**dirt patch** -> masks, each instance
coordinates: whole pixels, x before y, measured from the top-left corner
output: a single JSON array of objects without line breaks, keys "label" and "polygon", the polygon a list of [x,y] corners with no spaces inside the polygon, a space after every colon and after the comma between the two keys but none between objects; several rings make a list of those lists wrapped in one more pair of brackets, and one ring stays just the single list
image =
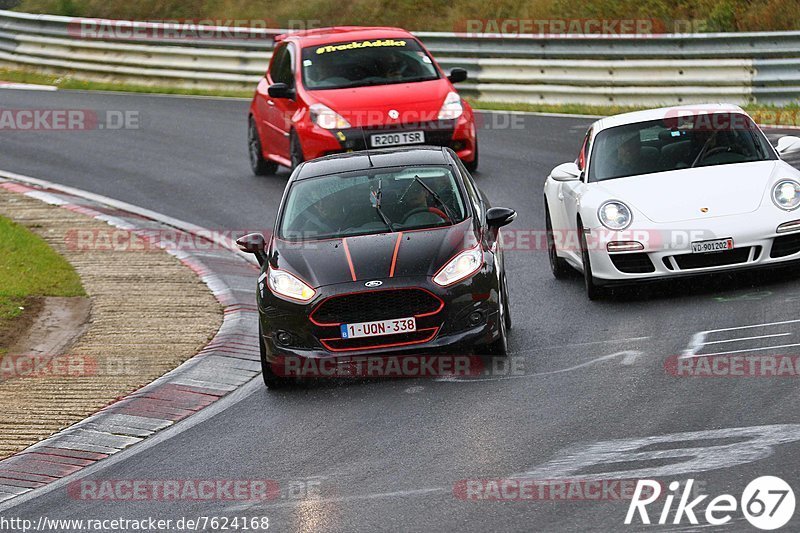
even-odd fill
[{"label": "dirt patch", "polygon": [[18,316],[12,319],[4,320],[0,320],[0,351],[9,351],[17,342],[20,338],[28,332],[32,323],[36,320],[44,306],[44,298],[40,297],[28,297],[22,304],[24,311]]},{"label": "dirt patch", "polygon": [[54,354],[63,355],[87,329],[91,307],[91,303],[88,298],[78,297],[47,297],[39,301],[38,313],[28,325],[28,330],[18,330],[19,335],[13,344],[8,348],[8,353],[12,355],[22,354],[27,355],[33,355]]},{"label": "dirt patch", "polygon": [[[67,236],[70,231],[108,231],[109,225],[85,215],[50,205],[35,199],[0,189],[0,214],[28,227],[71,263],[80,277],[84,288],[91,301],[91,315],[86,330],[69,349],[69,357],[87,362],[89,372],[24,377],[0,381],[0,458],[12,454],[73,424],[157,378],[195,355],[214,337],[222,322],[222,308],[208,288],[194,272],[166,252],[135,251],[81,250],[69,246]],[[40,323],[45,329],[61,318],[69,319],[51,310],[42,302]],[[51,348],[39,346],[43,338],[31,330],[29,347],[40,350]],[[62,333],[53,335],[67,344]],[[20,336],[14,344],[24,341]]]}]

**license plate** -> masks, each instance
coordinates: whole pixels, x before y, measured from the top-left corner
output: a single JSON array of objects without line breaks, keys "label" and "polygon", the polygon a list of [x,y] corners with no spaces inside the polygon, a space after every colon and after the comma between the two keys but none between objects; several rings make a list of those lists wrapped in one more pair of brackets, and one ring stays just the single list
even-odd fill
[{"label": "license plate", "polygon": [[414,131],[410,132],[402,132],[383,134],[376,134],[371,136],[371,143],[372,147],[378,147],[413,144],[420,144],[425,142],[424,136],[424,132],[420,131]]},{"label": "license plate", "polygon": [[727,239],[723,239],[706,241],[692,243],[692,253],[704,253],[724,251],[733,249],[734,245],[732,237]]},{"label": "license plate", "polygon": [[341,338],[348,339],[366,337],[371,337],[411,332],[416,331],[416,323],[414,317],[388,320],[348,324],[343,324],[340,326],[341,334]]}]

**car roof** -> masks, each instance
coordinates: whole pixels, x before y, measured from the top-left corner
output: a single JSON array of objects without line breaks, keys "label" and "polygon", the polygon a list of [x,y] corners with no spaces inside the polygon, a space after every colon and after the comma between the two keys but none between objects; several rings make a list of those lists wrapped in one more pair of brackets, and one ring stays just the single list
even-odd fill
[{"label": "car roof", "polygon": [[671,117],[675,118],[680,116],[703,115],[718,113],[737,113],[746,114],[741,107],[732,104],[717,103],[713,104],[698,104],[666,107],[626,113],[603,118],[595,122],[593,126],[596,133],[604,129],[634,123],[643,122]]},{"label": "car roof", "polygon": [[412,34],[400,28],[392,27],[337,26],[293,32],[276,36],[275,43],[286,40],[295,42],[301,47],[332,44],[349,40],[361,40],[395,38],[414,38]]},{"label": "car roof", "polygon": [[443,147],[427,146],[416,146],[352,152],[329,155],[303,163],[291,179],[295,181],[326,175],[378,168],[421,165],[443,165],[452,163],[452,159]]}]

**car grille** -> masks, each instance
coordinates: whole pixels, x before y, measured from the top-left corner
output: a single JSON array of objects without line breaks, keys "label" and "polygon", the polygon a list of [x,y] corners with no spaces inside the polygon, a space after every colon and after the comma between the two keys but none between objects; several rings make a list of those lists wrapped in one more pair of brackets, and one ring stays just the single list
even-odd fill
[{"label": "car grille", "polygon": [[388,348],[425,343],[433,339],[436,335],[438,331],[438,327],[419,329],[418,331],[393,335],[374,337],[367,337],[352,339],[333,338],[329,339],[322,339],[321,342],[328,351],[337,352]]},{"label": "car grille", "polygon": [[655,272],[655,268],[647,253],[626,253],[624,254],[609,254],[611,260],[614,265],[620,272],[633,274],[642,273],[650,273]]},{"label": "car grille", "polygon": [[775,258],[785,257],[800,252],[800,233],[796,234],[781,236],[774,239],[771,252],[770,253],[770,257]]},{"label": "car grille", "polygon": [[[687,270],[712,267],[725,266],[746,263],[750,257],[752,247],[745,247],[726,251],[696,254],[685,254],[673,256],[676,263],[681,270]],[[754,258],[757,258],[761,251],[761,247],[756,247]]]},{"label": "car grille", "polygon": [[345,323],[357,323],[434,314],[441,310],[443,302],[431,293],[422,289],[387,289],[383,290],[363,292],[331,297],[322,302],[312,313],[310,317],[312,321],[318,325],[337,325]]}]

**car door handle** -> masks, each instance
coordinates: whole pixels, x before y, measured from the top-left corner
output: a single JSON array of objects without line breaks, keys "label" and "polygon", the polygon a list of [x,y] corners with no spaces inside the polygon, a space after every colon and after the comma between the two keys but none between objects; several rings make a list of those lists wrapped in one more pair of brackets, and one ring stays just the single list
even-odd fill
[{"label": "car door handle", "polygon": [[274,101],[270,100],[267,100],[267,104],[271,106],[274,106],[275,105]]}]

